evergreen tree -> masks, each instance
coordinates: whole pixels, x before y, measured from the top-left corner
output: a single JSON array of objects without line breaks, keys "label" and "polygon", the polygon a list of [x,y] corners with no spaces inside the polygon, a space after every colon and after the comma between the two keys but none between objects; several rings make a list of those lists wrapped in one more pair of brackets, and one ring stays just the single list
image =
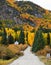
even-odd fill
[{"label": "evergreen tree", "polygon": [[37,52],[38,50],[43,49],[45,45],[44,40],[42,35],[42,31],[41,28],[39,28],[36,33],[34,43],[33,41],[32,52]]},{"label": "evergreen tree", "polygon": [[48,32],[47,37],[47,45],[50,45],[50,36]]},{"label": "evergreen tree", "polygon": [[28,33],[27,31],[26,37],[27,45],[28,43]]},{"label": "evergreen tree", "polygon": [[8,44],[7,41],[7,34],[5,30],[5,28],[2,35],[2,44],[7,45]]},{"label": "evergreen tree", "polygon": [[0,21],[0,29],[2,29],[2,21]]},{"label": "evergreen tree", "polygon": [[8,37],[8,42],[9,44],[13,44],[14,43],[14,39],[12,35],[10,34]]},{"label": "evergreen tree", "polygon": [[19,45],[20,43],[25,44],[25,38],[24,40],[25,36],[24,33],[21,29],[19,40]]}]

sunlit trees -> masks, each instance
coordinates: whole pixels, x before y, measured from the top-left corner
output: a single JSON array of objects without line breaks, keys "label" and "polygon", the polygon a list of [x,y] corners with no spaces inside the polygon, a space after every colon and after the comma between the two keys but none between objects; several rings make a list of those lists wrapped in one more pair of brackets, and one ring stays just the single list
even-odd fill
[{"label": "sunlit trees", "polygon": [[28,43],[31,47],[32,45],[34,40],[35,34],[35,33],[28,32]]}]

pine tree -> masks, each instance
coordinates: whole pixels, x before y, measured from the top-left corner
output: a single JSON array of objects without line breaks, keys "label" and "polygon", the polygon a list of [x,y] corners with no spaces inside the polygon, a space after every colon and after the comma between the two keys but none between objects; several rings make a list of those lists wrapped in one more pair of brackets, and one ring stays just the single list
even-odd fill
[{"label": "pine tree", "polygon": [[8,42],[9,44],[13,44],[14,43],[14,39],[12,35],[10,34],[8,37]]},{"label": "pine tree", "polygon": [[32,52],[36,52],[41,49],[43,49],[45,45],[44,40],[42,34],[42,30],[39,28],[36,33],[34,43],[33,41]]},{"label": "pine tree", "polygon": [[0,29],[2,29],[2,21],[0,21]]},{"label": "pine tree", "polygon": [[26,37],[27,45],[28,43],[28,33],[27,31]]},{"label": "pine tree", "polygon": [[50,45],[50,36],[48,32],[47,39],[47,45]]},{"label": "pine tree", "polygon": [[7,41],[7,34],[5,30],[5,28],[2,35],[2,44],[7,45],[8,44]]},{"label": "pine tree", "polygon": [[19,45],[20,43],[25,44],[25,38],[24,40],[25,36],[24,33],[21,29],[19,40]]}]

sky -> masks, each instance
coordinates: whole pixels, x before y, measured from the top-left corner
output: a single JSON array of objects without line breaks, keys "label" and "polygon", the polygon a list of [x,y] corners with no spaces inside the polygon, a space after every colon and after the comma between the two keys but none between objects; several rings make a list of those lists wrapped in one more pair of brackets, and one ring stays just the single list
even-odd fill
[{"label": "sky", "polygon": [[[51,0],[23,0],[26,1],[30,1],[44,8],[44,9],[51,10]],[[20,1],[22,0],[17,0]]]}]

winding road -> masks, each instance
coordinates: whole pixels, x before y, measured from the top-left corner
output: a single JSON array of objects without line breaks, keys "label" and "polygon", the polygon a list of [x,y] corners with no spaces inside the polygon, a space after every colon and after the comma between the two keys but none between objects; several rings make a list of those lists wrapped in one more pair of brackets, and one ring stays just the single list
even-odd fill
[{"label": "winding road", "polygon": [[44,63],[40,61],[38,57],[34,54],[32,54],[31,50],[30,52],[31,47],[28,47],[24,52],[24,56],[21,57],[12,62],[10,65],[46,65]]}]

